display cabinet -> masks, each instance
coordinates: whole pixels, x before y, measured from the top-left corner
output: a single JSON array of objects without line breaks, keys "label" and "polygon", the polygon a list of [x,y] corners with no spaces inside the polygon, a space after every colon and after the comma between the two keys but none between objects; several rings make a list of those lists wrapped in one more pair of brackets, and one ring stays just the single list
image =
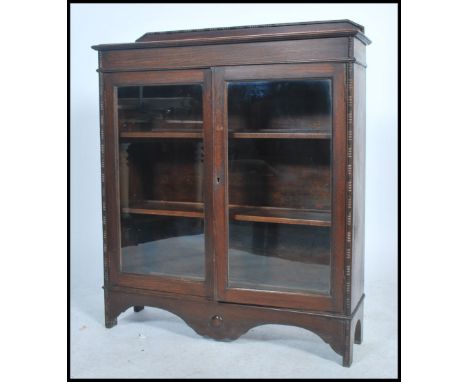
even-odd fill
[{"label": "display cabinet", "polygon": [[217,339],[233,340],[257,325],[270,324],[294,325],[313,331],[343,357],[343,366],[351,365],[353,344],[362,342],[363,307],[365,124],[365,46],[369,43],[362,26],[348,20],[148,33],[134,43],[97,45],[92,48],[99,50],[104,260],[105,325],[110,328],[116,324],[118,315],[132,306],[136,312],[147,306],[165,309],[179,316],[199,334]]}]

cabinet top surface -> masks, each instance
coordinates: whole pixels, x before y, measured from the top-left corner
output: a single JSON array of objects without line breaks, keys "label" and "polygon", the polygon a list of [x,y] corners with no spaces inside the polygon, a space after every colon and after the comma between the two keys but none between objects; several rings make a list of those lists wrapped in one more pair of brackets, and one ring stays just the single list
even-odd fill
[{"label": "cabinet top surface", "polygon": [[247,42],[282,40],[333,37],[354,36],[367,45],[371,42],[364,34],[364,27],[350,20],[334,20],[330,21],[324,21],[255,25],[214,28],[169,31],[149,32],[140,37],[133,43],[105,44],[96,45],[91,48],[99,51],[108,50],[131,49],[139,49],[143,48],[217,44]]}]

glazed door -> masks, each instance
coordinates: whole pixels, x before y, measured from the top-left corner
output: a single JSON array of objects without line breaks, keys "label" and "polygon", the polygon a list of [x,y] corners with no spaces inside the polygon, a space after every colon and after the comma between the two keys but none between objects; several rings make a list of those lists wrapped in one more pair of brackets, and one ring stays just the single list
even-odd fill
[{"label": "glazed door", "polygon": [[199,70],[121,73],[106,75],[105,83],[112,105],[107,126],[113,132],[106,135],[114,142],[105,146],[113,149],[114,165],[112,169],[116,185],[114,209],[118,226],[113,232],[117,232],[118,236],[113,237],[114,249],[111,273],[114,284],[131,287],[204,296],[209,294],[212,289],[208,287],[212,278],[211,209],[212,182],[206,181],[211,172],[210,142],[211,122],[210,113],[211,91],[210,72]]},{"label": "glazed door", "polygon": [[215,100],[215,203],[217,232],[224,232],[222,238],[216,237],[217,298],[222,301],[327,311],[341,311],[343,298],[344,244],[344,228],[345,128],[344,65],[324,64],[295,64],[291,65],[277,65],[228,67],[216,69],[214,78]]}]

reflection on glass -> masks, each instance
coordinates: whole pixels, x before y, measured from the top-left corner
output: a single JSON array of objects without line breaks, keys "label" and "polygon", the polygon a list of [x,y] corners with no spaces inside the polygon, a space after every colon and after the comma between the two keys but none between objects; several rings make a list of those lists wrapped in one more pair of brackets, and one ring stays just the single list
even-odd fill
[{"label": "reflection on glass", "polygon": [[[202,135],[185,135],[179,133],[195,129],[201,132],[203,127],[202,114],[202,85],[166,85],[162,86],[132,86],[118,88],[118,121],[120,132],[119,178],[120,182],[121,228],[121,272],[181,278],[203,279],[205,274],[203,169],[204,149]],[[139,133],[164,131],[164,134],[143,135]]]},{"label": "reflection on glass", "polygon": [[230,132],[228,141],[229,221],[228,287],[258,290],[326,294],[330,292],[331,168],[331,80],[326,79],[234,82],[228,83],[228,123]]},{"label": "reflection on glass", "polygon": [[128,214],[123,213],[122,218],[122,271],[128,273],[202,279],[204,278],[204,228],[202,219],[181,217]]},{"label": "reflection on glass", "polygon": [[329,289],[330,267],[330,240],[328,228],[269,223],[230,221],[229,262],[229,287],[292,292],[297,291],[313,291],[321,293],[328,293]]},{"label": "reflection on glass", "polygon": [[202,89],[201,85],[167,85],[165,86],[136,86],[120,87],[118,90],[118,102],[119,124],[121,131],[153,131],[177,129],[178,130],[202,130]]},{"label": "reflection on glass", "polygon": [[312,79],[306,80],[257,81],[247,82],[233,82],[228,84],[229,131],[276,131],[280,130],[295,131],[311,131],[315,130],[326,131],[331,129],[331,79]]}]

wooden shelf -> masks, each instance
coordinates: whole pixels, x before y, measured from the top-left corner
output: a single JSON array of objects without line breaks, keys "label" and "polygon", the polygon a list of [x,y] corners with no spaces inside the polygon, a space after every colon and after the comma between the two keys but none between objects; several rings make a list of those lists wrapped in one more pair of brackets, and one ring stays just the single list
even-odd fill
[{"label": "wooden shelf", "polygon": [[[331,227],[331,215],[330,211],[309,210],[271,207],[262,207],[229,205],[230,218],[237,221],[242,221],[272,223],[316,226]],[[143,201],[121,209],[123,213],[168,216],[173,216],[197,218],[204,218],[203,203],[187,202],[151,201]]]},{"label": "wooden shelf", "polygon": [[182,96],[161,97],[146,97],[142,96],[141,98],[139,97],[120,97],[118,98],[119,102],[140,102],[141,100],[154,101],[167,101],[182,100],[189,101],[193,100],[193,97],[189,96],[181,97]]},{"label": "wooden shelf", "polygon": [[331,132],[328,130],[317,130],[287,129],[276,129],[274,130],[244,131],[229,131],[229,138],[246,139],[273,139],[277,138],[284,139],[331,139]]},{"label": "wooden shelf", "polygon": [[164,130],[159,131],[124,131],[120,132],[120,138],[129,139],[134,139],[169,138],[195,138],[199,139],[203,138],[203,131],[199,130],[198,131],[194,130],[178,130],[174,131]]},{"label": "wooden shelf", "polygon": [[[276,131],[242,132],[229,132],[229,137],[236,139],[330,139],[332,134],[328,131],[297,131],[291,129],[287,130]],[[140,139],[163,138],[195,138],[199,139],[203,138],[203,130],[183,130],[178,130],[141,131],[124,131],[120,132],[120,138],[129,139]]]},{"label": "wooden shelf", "polygon": [[128,207],[122,207],[122,212],[125,213],[139,214],[150,215],[173,216],[197,218],[204,218],[203,203],[187,202],[150,201],[144,201],[133,204]]},{"label": "wooden shelf", "polygon": [[325,211],[301,209],[280,208],[274,207],[234,206],[230,204],[230,218],[237,221],[243,221],[288,224],[301,225],[318,226],[331,227],[331,215],[330,211]]},{"label": "wooden shelf", "polygon": [[133,110],[137,111],[143,107],[148,108],[152,108],[153,111],[164,110],[164,109],[176,106],[180,108],[192,108],[192,103],[196,100],[192,97],[136,97],[130,98],[118,97],[118,109],[123,110]]}]

